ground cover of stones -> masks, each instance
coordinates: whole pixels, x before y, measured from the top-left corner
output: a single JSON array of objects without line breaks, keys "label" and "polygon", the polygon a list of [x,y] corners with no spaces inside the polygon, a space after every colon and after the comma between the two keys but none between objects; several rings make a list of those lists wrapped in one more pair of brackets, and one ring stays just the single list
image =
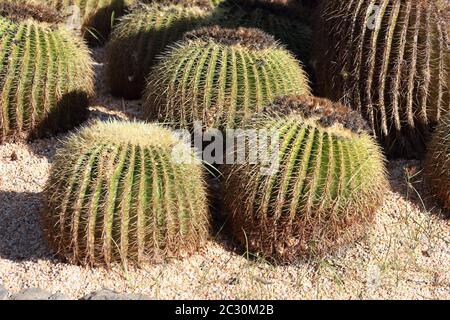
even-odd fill
[{"label": "ground cover of stones", "polygon": [[[215,234],[202,251],[183,260],[171,260],[159,265],[148,265],[141,268],[116,266],[111,269],[81,267],[60,262],[49,250],[42,236],[39,225],[39,208],[42,191],[48,177],[49,169],[58,142],[64,135],[26,143],[0,144],[0,286],[7,290],[3,297],[18,298],[24,292],[33,295],[43,290],[52,295],[51,300],[60,297],[79,299],[95,291],[102,299],[112,292],[133,297],[160,299],[401,299],[450,299],[450,222],[442,216],[442,211],[428,194],[426,186],[422,181],[420,161],[395,160],[388,163],[388,168],[391,190],[386,193],[384,205],[378,210],[375,225],[362,241],[331,256],[319,259],[299,262],[289,266],[276,266],[252,259],[247,259],[246,254],[234,247],[225,234]],[[96,73],[96,95],[91,103],[91,119],[114,117],[126,119],[139,118],[140,101],[127,101],[110,96],[105,85],[104,48],[93,49]]]}]

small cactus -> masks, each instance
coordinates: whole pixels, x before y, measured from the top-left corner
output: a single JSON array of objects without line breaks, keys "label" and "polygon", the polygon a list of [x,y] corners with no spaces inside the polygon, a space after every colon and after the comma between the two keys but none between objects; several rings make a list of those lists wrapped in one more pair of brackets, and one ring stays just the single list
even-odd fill
[{"label": "small cactus", "polygon": [[171,4],[176,1],[165,0],[154,2],[148,5],[142,5],[123,17],[114,29],[110,41],[107,46],[107,80],[112,93],[116,95],[131,99],[140,98],[145,85],[145,79],[148,74],[156,56],[160,54],[167,45],[179,40],[184,32],[193,29],[205,20],[211,8],[208,3],[204,5],[203,1],[187,1],[181,4]]},{"label": "small cactus", "polygon": [[442,115],[450,109],[449,73],[450,69],[450,52],[445,18],[439,5],[442,1],[428,0],[419,1],[415,0],[383,1],[379,0],[345,1],[327,1],[322,4],[322,20],[317,37],[317,61],[318,79],[321,95],[334,99],[341,99],[344,103],[352,106],[363,114],[385,148],[388,156],[395,157],[421,158],[425,153],[425,146],[432,128],[440,121]]},{"label": "small cactus", "polygon": [[312,32],[310,27],[302,17],[297,7],[281,1],[253,0],[224,0],[215,11],[214,18],[214,23],[226,27],[239,27],[258,28],[272,35],[289,50],[293,52],[300,61],[307,65],[310,59]]},{"label": "small cactus", "polygon": [[63,28],[53,27],[30,20],[16,22],[0,17],[0,142],[7,140],[17,140],[41,135],[45,133],[66,130],[82,121],[87,114],[88,97],[93,93],[93,72],[88,50],[82,41]]},{"label": "small cactus", "polygon": [[222,29],[216,26],[196,30],[185,34],[183,40],[177,43],[163,55],[158,64],[150,75],[146,90],[144,107],[149,118],[174,123],[182,127],[191,127],[194,121],[201,121],[205,127],[232,128],[262,109],[264,105],[271,101],[277,96],[287,94],[310,94],[310,88],[306,74],[296,59],[276,42],[273,37],[259,30],[243,28],[235,29]]},{"label": "small cactus", "polygon": [[278,170],[272,170],[271,174],[261,171],[261,165],[250,164],[222,165],[223,176],[224,202],[231,230],[236,239],[251,252],[278,262],[291,262],[302,256],[321,254],[358,239],[374,219],[375,211],[382,202],[387,185],[383,155],[378,145],[366,131],[367,125],[357,113],[340,104],[313,97],[289,96],[276,99],[267,109],[267,115],[257,118],[249,128],[268,130],[268,135],[279,134],[279,143],[272,143],[269,152],[274,152],[278,159],[274,164],[278,164]]},{"label": "small cactus", "polygon": [[442,203],[444,209],[448,210],[446,214],[450,214],[450,113],[447,113],[443,118],[436,130],[431,141],[428,146],[428,152],[424,167],[424,174],[432,191]]},{"label": "small cactus", "polygon": [[[45,192],[42,214],[42,225],[50,246],[62,257],[72,263],[87,265],[109,265],[114,262],[137,264],[144,262],[157,262],[165,258],[178,257],[193,252],[202,245],[209,233],[209,216],[201,163],[196,159],[191,147],[180,140],[169,130],[153,124],[111,121],[98,122],[91,126],[82,128],[68,137],[57,151]],[[173,157],[178,154],[184,155],[187,161],[178,163]]]}]

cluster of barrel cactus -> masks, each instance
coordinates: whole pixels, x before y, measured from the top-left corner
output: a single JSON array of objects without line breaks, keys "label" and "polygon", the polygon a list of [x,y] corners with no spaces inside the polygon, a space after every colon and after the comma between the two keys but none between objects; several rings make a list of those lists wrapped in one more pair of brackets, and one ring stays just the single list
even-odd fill
[{"label": "cluster of barrel cactus", "polygon": [[[107,85],[112,93],[128,99],[142,98],[141,109],[144,121],[99,121],[83,126],[63,139],[56,153],[45,190],[41,214],[42,228],[51,248],[68,262],[85,265],[140,264],[191,254],[203,246],[210,235],[212,216],[209,206],[206,166],[195,149],[171,129],[182,128],[192,129],[196,121],[202,122],[204,129],[239,129],[237,139],[245,142],[244,150],[236,146],[227,151],[236,156],[242,151],[246,161],[219,165],[227,228],[237,243],[250,252],[276,262],[285,263],[304,257],[332,252],[361,238],[370,226],[388,188],[384,156],[423,157],[429,147],[423,174],[446,211],[450,207],[449,134],[450,113],[448,27],[439,1],[383,0],[333,1],[283,0],[4,0],[0,2],[0,142],[26,139],[71,128],[86,119],[90,97],[94,94],[93,66],[86,40],[110,38],[105,48]],[[268,152],[268,163],[253,163],[247,146]],[[245,134],[262,131],[273,139],[261,149],[260,142]],[[77,16],[85,39],[71,29]],[[318,98],[315,93],[332,99]]]}]

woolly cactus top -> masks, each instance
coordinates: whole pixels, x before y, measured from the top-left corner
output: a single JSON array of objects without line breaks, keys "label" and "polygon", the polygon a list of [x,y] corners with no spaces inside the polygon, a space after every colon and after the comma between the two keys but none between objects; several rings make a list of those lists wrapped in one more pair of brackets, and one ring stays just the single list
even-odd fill
[{"label": "woolly cactus top", "polygon": [[108,121],[99,121],[95,123],[95,125],[84,127],[77,132],[72,134],[69,139],[80,145],[90,145],[99,141],[106,143],[119,144],[128,144],[139,145],[145,147],[172,147],[179,142],[176,136],[169,130],[155,124],[150,124],[142,122],[125,122],[113,120]]},{"label": "woolly cactus top", "polygon": [[49,7],[44,4],[36,3],[2,1],[0,4],[0,15],[9,19],[17,22],[29,19],[35,20],[39,22],[58,23],[62,21],[63,17],[55,10]]},{"label": "woolly cactus top", "polygon": [[369,130],[369,126],[359,113],[340,103],[334,103],[327,99],[307,96],[292,95],[290,96],[278,97],[265,110],[270,114],[284,116],[282,115],[296,114],[315,123],[324,128],[337,127],[342,127],[350,130],[354,133],[360,134]]},{"label": "woolly cactus top", "polygon": [[200,7],[206,9],[210,9],[212,8],[212,4],[210,0],[182,0],[184,1],[176,0],[146,0],[145,3],[148,4],[154,4],[167,6],[174,5],[186,7],[190,7],[195,6]]},{"label": "woolly cactus top", "polygon": [[222,28],[218,26],[214,26],[210,27],[205,27],[189,32],[185,34],[183,40],[196,40],[211,41],[228,46],[240,45],[255,50],[259,50],[274,47],[278,47],[279,45],[274,37],[256,28]]}]

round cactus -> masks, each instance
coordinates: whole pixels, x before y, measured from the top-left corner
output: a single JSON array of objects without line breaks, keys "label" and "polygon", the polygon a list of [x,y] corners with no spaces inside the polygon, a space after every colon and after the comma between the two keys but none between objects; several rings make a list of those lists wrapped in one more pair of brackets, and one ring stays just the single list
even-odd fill
[{"label": "round cactus", "polygon": [[54,28],[47,25],[30,20],[16,22],[0,17],[0,142],[7,140],[16,140],[37,136],[49,132],[62,131],[68,129],[82,121],[87,114],[88,97],[93,93],[93,72],[88,50],[81,40],[62,28]]},{"label": "round cactus", "polygon": [[287,94],[310,94],[310,89],[306,75],[298,61],[275,41],[273,37],[259,30],[243,28],[235,29],[222,29],[216,26],[196,30],[185,34],[183,39],[166,52],[150,75],[146,90],[144,106],[149,118],[174,123],[183,127],[191,127],[194,121],[201,121],[205,127],[231,128],[248,118],[277,96]]},{"label": "round cactus", "polygon": [[2,0],[0,3],[0,16],[7,18],[10,20],[18,22],[28,19],[32,19],[39,22],[56,23],[62,22],[65,19],[62,15],[52,8],[48,6],[44,3],[40,3],[29,1],[21,0],[23,1],[13,0]]},{"label": "round cactus", "polygon": [[[381,203],[388,184],[385,173],[383,154],[374,139],[365,131],[367,125],[357,113],[340,104],[317,98],[300,96],[287,96],[275,100],[268,108],[268,115],[256,120],[249,128],[267,130],[269,136],[278,135],[279,139],[270,144],[269,155],[274,152],[277,157],[270,156],[274,161],[270,171],[261,170],[263,164],[244,164],[226,165],[222,167],[223,174],[224,202],[231,230],[238,241],[251,252],[278,262],[291,262],[302,256],[320,255],[341,245],[348,244],[362,236],[368,225],[373,221],[376,210]],[[250,139],[249,145],[254,145]]]},{"label": "round cactus", "polygon": [[177,2],[170,0],[164,0],[147,5],[143,5],[124,16],[114,30],[107,48],[107,77],[109,86],[113,94],[132,99],[139,98],[145,86],[145,80],[155,59],[167,45],[179,40],[184,32],[193,29],[205,20],[211,8],[208,2],[199,0],[195,1],[187,1],[181,4],[172,4]]},{"label": "round cactus", "polygon": [[444,207],[450,215],[450,113],[448,113],[443,117],[442,121],[437,128],[431,141],[428,147],[428,153],[424,168],[424,174],[432,191],[441,201]]},{"label": "round cactus", "polygon": [[[180,140],[169,130],[153,124],[111,121],[96,123],[69,136],[58,151],[51,169],[50,178],[45,191],[45,199],[42,214],[43,229],[50,245],[59,255],[70,262],[85,265],[108,265],[114,262],[130,263],[155,262],[172,257],[179,257],[192,252],[202,245],[209,233],[209,221],[206,196],[201,163],[196,159],[191,147]],[[184,156],[184,162],[175,157],[179,154]]]},{"label": "round cactus", "polygon": [[281,1],[253,0],[226,0],[219,5],[214,14],[214,22],[218,25],[225,27],[239,27],[258,28],[274,36],[276,40],[280,41],[286,48],[294,53],[303,63],[308,64],[310,57],[312,34],[311,28],[305,23],[296,7],[292,6]]},{"label": "round cactus", "polygon": [[412,0],[393,1],[366,0],[362,1],[323,1],[321,29],[317,37],[317,58],[318,80],[321,94],[330,98],[339,99],[352,106],[363,114],[384,146],[390,156],[420,157],[424,155],[424,150],[430,131],[440,120],[443,113],[450,109],[449,75],[450,67],[450,53],[443,10],[438,6],[441,1],[429,0],[420,1]]}]

